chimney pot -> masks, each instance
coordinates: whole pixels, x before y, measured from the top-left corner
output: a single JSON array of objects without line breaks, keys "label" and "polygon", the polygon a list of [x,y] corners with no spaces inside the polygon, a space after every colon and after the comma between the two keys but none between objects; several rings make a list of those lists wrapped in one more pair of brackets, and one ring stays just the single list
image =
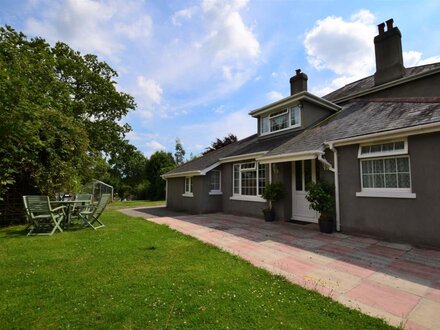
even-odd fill
[{"label": "chimney pot", "polygon": [[387,31],[391,31],[389,30],[393,29],[393,20],[392,18],[386,21],[387,28]]},{"label": "chimney pot", "polygon": [[296,75],[300,75],[301,71],[301,69],[296,69],[295,72],[296,70]]},{"label": "chimney pot", "polygon": [[382,23],[378,25],[378,29],[379,35],[383,34],[385,32],[384,28],[385,30],[385,25],[386,24]]}]

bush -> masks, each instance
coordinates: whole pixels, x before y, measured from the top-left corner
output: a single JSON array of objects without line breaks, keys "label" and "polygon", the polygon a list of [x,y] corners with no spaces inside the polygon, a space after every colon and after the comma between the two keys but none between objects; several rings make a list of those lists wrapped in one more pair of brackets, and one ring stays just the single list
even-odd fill
[{"label": "bush", "polygon": [[269,202],[269,209],[273,208],[272,207],[272,203],[281,200],[284,196],[284,191],[282,183],[271,183],[266,186],[262,196],[265,199]]},{"label": "bush", "polygon": [[334,192],[334,185],[324,181],[319,181],[317,182],[312,182],[307,185],[306,189],[307,193],[306,198],[310,204],[310,208],[320,213],[331,213],[335,205],[333,196]]}]

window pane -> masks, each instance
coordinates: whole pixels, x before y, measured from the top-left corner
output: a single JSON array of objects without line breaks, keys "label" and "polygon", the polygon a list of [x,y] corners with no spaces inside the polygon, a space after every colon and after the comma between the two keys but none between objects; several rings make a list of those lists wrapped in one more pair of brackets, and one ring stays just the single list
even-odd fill
[{"label": "window pane", "polygon": [[261,117],[261,133],[265,133],[269,132],[269,119],[266,115],[265,117]]},{"label": "window pane", "polygon": [[370,147],[371,149],[372,154],[374,152],[381,152],[381,145],[373,145]]},{"label": "window pane", "polygon": [[388,144],[383,144],[382,149],[382,151],[393,151],[394,149],[394,143],[386,143]]},{"label": "window pane", "polygon": [[288,127],[288,113],[284,114],[286,115],[281,115],[277,117],[273,118],[270,119],[270,121],[271,131],[275,131],[283,129]]},{"label": "window pane", "polygon": [[310,183],[312,180],[312,161],[310,160],[305,160],[304,163],[304,168],[305,184],[306,189],[309,182]]},{"label": "window pane", "polygon": [[297,105],[296,107],[291,108],[291,126],[298,125],[300,124],[300,109]]},{"label": "window pane", "polygon": [[258,169],[258,195],[262,195],[265,189],[266,175],[266,165],[259,164]]},{"label": "window pane", "polygon": [[242,180],[241,181],[242,189],[241,194],[244,195],[256,195],[256,171],[248,171],[244,172],[241,172],[241,176]]},{"label": "window pane", "polygon": [[386,188],[397,188],[397,175],[395,174],[386,174],[385,177],[385,184]]},{"label": "window pane", "polygon": [[409,172],[409,158],[407,157],[403,157],[405,158],[397,158],[397,166],[398,172]]},{"label": "window pane", "polygon": [[404,141],[398,141],[400,142],[395,142],[394,145],[394,150],[403,150],[404,148]]},{"label": "window pane", "polygon": [[398,184],[399,188],[410,188],[410,178],[409,174],[403,173],[404,174],[399,173],[398,176]]},{"label": "window pane", "polygon": [[211,172],[211,185],[210,189],[213,190],[220,190],[220,171],[216,170],[215,170]]},{"label": "window pane", "polygon": [[362,168],[362,173],[365,174],[372,173],[372,161],[363,161],[361,162]]},{"label": "window pane", "polygon": [[384,175],[382,174],[375,174],[373,175],[374,183],[374,188],[384,188]]},{"label": "window pane", "polygon": [[374,160],[373,163],[373,169],[374,173],[384,173],[383,160],[381,159],[379,160]]},{"label": "window pane", "polygon": [[396,159],[394,158],[390,159],[386,159],[384,160],[385,164],[385,173],[395,173],[397,171],[396,164]]},{"label": "window pane", "polygon": [[373,186],[373,184],[372,175],[366,174],[368,175],[363,175],[362,177],[363,183],[362,181],[363,185],[363,188],[372,188]]},{"label": "window pane", "polygon": [[244,169],[255,169],[255,164],[254,162],[250,162],[248,163],[243,163],[242,162],[241,167],[242,171]]},{"label": "window pane", "polygon": [[302,161],[296,161],[295,164],[295,173],[296,189],[297,191],[301,191],[303,190],[302,183]]},{"label": "window pane", "polygon": [[240,193],[239,188],[239,182],[240,178],[239,174],[240,174],[239,170],[239,166],[240,165],[236,164],[234,166],[233,177],[234,175],[233,183],[234,187],[233,188],[233,192],[234,194],[238,194]]},{"label": "window pane", "polygon": [[361,147],[361,154],[365,154],[370,153],[370,146],[365,146]]}]

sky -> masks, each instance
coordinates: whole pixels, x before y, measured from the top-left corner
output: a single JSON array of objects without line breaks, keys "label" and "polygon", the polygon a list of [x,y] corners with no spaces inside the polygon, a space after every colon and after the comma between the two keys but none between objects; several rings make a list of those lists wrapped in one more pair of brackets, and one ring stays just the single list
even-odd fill
[{"label": "sky", "polygon": [[62,41],[84,54],[95,54],[118,72],[117,89],[135,96],[137,109],[129,113],[120,123],[129,123],[133,130],[126,138],[147,156],[158,150],[174,151],[176,137],[180,139],[188,156],[199,154],[215,139],[233,133],[241,139],[256,132],[256,120],[248,115],[250,111],[288,96],[290,92],[289,78],[299,69],[308,74],[308,91],[320,96],[375,72],[373,37],[377,34],[377,24],[392,18],[401,31],[405,66],[409,67],[440,61],[440,1],[372,0],[368,1],[292,0],[178,0],[174,1],[158,0],[0,0],[0,25],[7,24],[31,37],[39,36],[51,43]]}]

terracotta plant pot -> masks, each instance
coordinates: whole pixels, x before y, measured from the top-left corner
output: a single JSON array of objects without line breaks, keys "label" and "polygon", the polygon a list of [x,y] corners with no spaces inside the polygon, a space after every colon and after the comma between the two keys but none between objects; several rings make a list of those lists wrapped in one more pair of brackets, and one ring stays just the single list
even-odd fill
[{"label": "terracotta plant pot", "polygon": [[333,219],[331,215],[325,214],[321,214],[318,221],[319,225],[320,232],[325,233],[332,233],[333,231]]}]

